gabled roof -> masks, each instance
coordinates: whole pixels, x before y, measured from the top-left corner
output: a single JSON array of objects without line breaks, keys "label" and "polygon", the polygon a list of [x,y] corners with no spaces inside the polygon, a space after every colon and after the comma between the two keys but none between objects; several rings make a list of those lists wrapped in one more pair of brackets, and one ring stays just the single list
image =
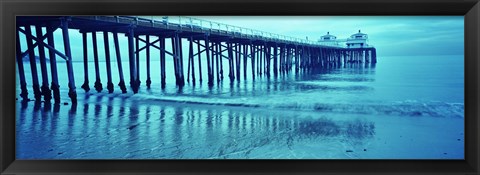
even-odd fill
[{"label": "gabled roof", "polygon": [[364,33],[363,32],[362,34],[360,29],[359,32],[352,35],[351,36],[351,37],[358,36],[363,36],[368,35]]},{"label": "gabled roof", "polygon": [[335,37],[337,36],[331,35],[330,35],[328,31],[327,34],[322,36],[323,38],[328,37]]}]

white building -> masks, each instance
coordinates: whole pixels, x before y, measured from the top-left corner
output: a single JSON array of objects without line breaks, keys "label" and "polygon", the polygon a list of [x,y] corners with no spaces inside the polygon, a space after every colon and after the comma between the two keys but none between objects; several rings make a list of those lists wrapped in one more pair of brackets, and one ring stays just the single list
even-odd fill
[{"label": "white building", "polygon": [[327,34],[320,37],[321,38],[317,41],[323,45],[329,45],[334,46],[332,45],[336,46],[339,45],[338,40],[337,42],[337,37],[333,35],[330,35],[328,31]]},{"label": "white building", "polygon": [[362,33],[359,29],[358,33],[351,35],[350,38],[348,38],[346,42],[347,48],[362,48],[371,47],[367,44],[368,36],[369,35]]}]

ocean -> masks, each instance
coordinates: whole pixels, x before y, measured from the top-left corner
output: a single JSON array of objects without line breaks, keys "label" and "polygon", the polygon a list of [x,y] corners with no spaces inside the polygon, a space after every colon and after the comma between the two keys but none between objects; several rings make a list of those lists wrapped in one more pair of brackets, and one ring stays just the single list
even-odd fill
[{"label": "ocean", "polygon": [[[257,75],[252,79],[249,60],[247,81],[243,79],[243,68],[241,72],[241,80],[229,82],[227,60],[223,61],[224,80],[215,84],[210,88],[207,83],[206,60],[202,60],[203,83],[199,83],[197,57],[195,63],[196,82],[195,86],[185,78],[186,85],[180,89],[175,85],[171,56],[167,61],[167,77],[165,90],[160,87],[159,59],[151,59],[151,89],[146,88],[146,62],[141,58],[140,78],[141,82],[139,93],[134,95],[129,86],[129,71],[127,57],[123,58],[123,70],[128,93],[122,94],[118,86],[119,79],[116,61],[112,59],[112,74],[115,91],[109,95],[106,86],[107,80],[105,62],[100,62],[100,68],[103,91],[98,94],[93,87],[95,76],[94,63],[89,61],[90,92],[85,92],[80,87],[84,81],[83,62],[73,62],[79,104],[72,105],[68,96],[68,80],[65,61],[57,63],[62,103],[58,105],[20,101],[20,88],[17,74],[16,159],[255,159],[464,159],[464,55],[442,55],[438,56],[378,56],[378,64],[350,64],[306,72],[282,74],[275,78],[272,73],[270,77]],[[24,61],[29,97],[33,99],[30,65]],[[184,59],[184,69],[187,76],[187,60]],[[40,65],[36,64],[41,82]],[[84,59],[81,55],[73,60]]]}]

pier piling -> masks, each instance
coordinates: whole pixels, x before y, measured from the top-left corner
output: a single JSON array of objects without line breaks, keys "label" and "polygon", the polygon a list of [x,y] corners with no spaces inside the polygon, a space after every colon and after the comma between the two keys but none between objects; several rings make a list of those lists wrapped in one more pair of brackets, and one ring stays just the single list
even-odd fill
[{"label": "pier piling", "polygon": [[[42,82],[41,91],[43,96],[46,103],[50,103],[51,98],[51,90],[49,89],[49,85],[47,69],[46,62],[45,52],[43,44],[39,44],[37,45],[38,49],[40,62],[41,68],[42,78]],[[42,28],[40,25],[37,25],[36,28],[36,35],[37,39],[40,39],[42,36],[43,35]],[[40,40],[36,42],[43,42],[43,40]]]},{"label": "pier piling", "polygon": [[[39,102],[41,99],[41,93],[38,80],[37,70],[36,63],[36,59],[33,48],[33,43],[31,38],[27,37],[28,56],[29,56],[31,70],[32,78],[32,86],[34,93],[35,100]],[[32,33],[31,30],[31,26],[26,26],[25,29],[26,35],[30,35],[30,37]]]},{"label": "pier piling", "polygon": [[135,85],[137,89],[139,88],[141,83],[140,78],[140,56],[139,43],[140,39],[139,38],[140,36],[138,35],[136,36],[135,37],[135,62],[136,70]]},{"label": "pier piling", "polygon": [[68,94],[71,99],[73,105],[77,103],[77,97],[74,77],[74,73],[72,63],[72,57],[71,52],[69,35],[68,26],[69,18],[67,18],[62,20],[62,31],[64,43],[65,55],[67,56],[68,60],[66,61],[68,74],[69,88],[69,92]]},{"label": "pier piling", "polygon": [[248,47],[246,44],[243,44],[243,66],[244,76],[244,80],[247,80],[247,67],[248,61],[247,63],[248,57],[248,53],[247,55]]},{"label": "pier piling", "polygon": [[195,68],[194,62],[194,58],[193,41],[193,37],[190,37],[189,42],[189,48],[188,69],[187,78],[187,82],[189,82],[190,72],[191,69],[192,84],[195,85],[196,80],[195,79],[195,71],[194,66]]},{"label": "pier piling", "polygon": [[150,37],[149,35],[146,35],[146,47],[145,45],[146,49],[146,63],[147,77],[146,84],[147,88],[150,88],[151,84],[150,67]]},{"label": "pier piling", "polygon": [[262,57],[263,59],[262,50],[262,46],[260,45],[256,46],[258,47],[257,50],[257,73],[259,76],[260,78],[262,75],[262,69],[261,71],[262,63]]},{"label": "pier piling", "polygon": [[216,43],[214,42],[212,42],[211,45],[211,61],[212,81],[214,81],[216,73],[215,72],[215,62],[217,54],[216,51],[217,51],[216,47]]},{"label": "pier piling", "polygon": [[277,77],[278,73],[278,46],[276,42],[273,50],[273,72],[275,77]]},{"label": "pier piling", "polygon": [[17,29],[16,34],[16,58],[18,69],[19,76],[21,89],[20,97],[25,101],[28,100],[28,93],[26,81],[25,76],[25,74],[22,55],[21,46],[19,36],[19,32]]},{"label": "pier piling", "polygon": [[233,51],[232,44],[233,43],[229,42],[227,44],[228,55],[229,63],[229,75],[230,81],[233,81],[234,80],[233,65]]},{"label": "pier piling", "polygon": [[256,53],[255,46],[252,44],[250,44],[250,46],[251,54],[250,52],[251,58],[251,66],[252,76],[252,80],[255,80],[255,57]]},{"label": "pier piling", "polygon": [[216,70],[217,82],[218,84],[221,80],[222,79],[220,75],[220,69],[222,66],[221,62],[220,61],[222,58],[221,44],[222,43],[218,42],[216,44]]},{"label": "pier piling", "polygon": [[[51,71],[52,82],[51,83],[51,89],[53,92],[53,96],[55,104],[59,104],[60,102],[60,98],[59,85],[57,68],[56,59],[56,54],[53,49],[49,49],[49,55]],[[54,30],[54,28],[52,24],[48,24],[46,29],[47,33],[47,44],[53,48],[55,48],[53,32]]]},{"label": "pier piling", "polygon": [[271,53],[271,49],[270,51],[271,47],[266,45],[265,46],[265,62],[266,60],[265,69],[265,73],[269,79],[270,75],[270,65],[271,55],[270,57]]},{"label": "pier piling", "polygon": [[205,44],[205,48],[207,63],[208,80],[208,85],[211,86],[213,85],[213,73],[211,65],[210,50],[210,44],[209,37],[206,33],[205,37],[205,41],[204,39]]},{"label": "pier piling", "polygon": [[240,81],[240,67],[241,61],[240,63],[241,57],[241,47],[240,43],[237,43],[236,46],[236,56],[235,63],[236,69],[235,67],[236,73],[236,77],[237,81]]},{"label": "pier piling", "polygon": [[99,61],[98,54],[97,39],[96,32],[92,32],[92,40],[93,44],[94,60],[95,72],[96,80],[94,86],[94,88],[98,91],[96,92],[101,92],[103,89],[101,82],[100,74],[99,69]]},{"label": "pier piling", "polygon": [[114,89],[114,86],[112,80],[111,63],[110,53],[109,42],[108,32],[103,31],[104,40],[104,44],[105,56],[106,62],[107,80],[107,89],[109,93],[113,93]]},{"label": "pier piling", "polygon": [[283,64],[285,55],[284,52],[285,54],[285,48],[284,46],[280,46],[280,52],[279,65],[279,69],[280,73],[283,73],[284,69],[284,62]]},{"label": "pier piling", "polygon": [[182,40],[177,32],[176,37],[176,38],[178,42],[177,46],[178,48],[179,53],[178,54],[179,68],[179,74],[180,82],[179,86],[182,87],[185,85],[184,77],[184,73],[183,58],[183,53]]},{"label": "pier piling", "polygon": [[120,81],[119,81],[118,85],[120,88],[123,94],[127,92],[126,89],[123,72],[123,68],[122,65],[120,49],[119,44],[118,37],[118,33],[115,33],[114,31],[113,35],[115,48],[117,64],[118,65],[118,69]]},{"label": "pier piling", "polygon": [[166,57],[165,46],[165,38],[163,37],[161,37],[159,41],[160,49],[160,58],[161,80],[161,88],[164,89],[166,84],[166,65],[165,61]]},{"label": "pier piling", "polygon": [[199,81],[201,85],[202,82],[202,68],[201,57],[201,53],[200,42],[198,39],[197,44],[198,59],[199,73]]},{"label": "pier piling", "polygon": [[90,88],[89,85],[88,68],[88,53],[87,38],[87,34],[86,32],[82,32],[82,36],[83,50],[83,54],[84,60],[83,58],[84,64],[84,82],[81,87],[81,88],[85,90],[85,92],[89,92]]},{"label": "pier piling", "polygon": [[136,84],[136,72],[137,74],[135,63],[135,59],[134,40],[134,31],[133,27],[129,27],[129,29],[127,33],[128,40],[129,54],[129,59],[130,77],[130,85],[133,91],[133,93],[138,93],[138,88]]}]

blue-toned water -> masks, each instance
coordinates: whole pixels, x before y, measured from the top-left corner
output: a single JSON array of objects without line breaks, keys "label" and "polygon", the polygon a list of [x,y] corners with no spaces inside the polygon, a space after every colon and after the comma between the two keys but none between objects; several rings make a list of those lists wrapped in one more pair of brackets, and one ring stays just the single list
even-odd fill
[{"label": "blue-toned water", "polygon": [[[134,95],[130,89],[123,95],[116,85],[119,81],[116,61],[112,60],[113,79],[116,88],[114,94],[108,94],[106,88],[105,62],[100,62],[104,90],[98,94],[93,87],[95,76],[93,62],[89,63],[90,92],[86,93],[80,87],[83,83],[83,62],[74,62],[75,75],[79,102],[76,106],[64,105],[60,106],[17,102],[17,159],[230,159],[348,159],[352,158],[369,159],[464,159],[464,55],[443,56],[421,56],[379,57],[376,65],[356,64],[304,73],[281,75],[277,78],[256,75],[256,79],[252,82],[250,64],[247,69],[248,75],[247,80],[243,80],[243,69],[240,81],[229,82],[227,63],[224,59],[224,81],[211,87],[207,87],[206,60],[202,60],[203,83],[193,86],[191,82],[179,90],[175,85],[172,63],[167,61],[167,84],[165,89],[161,89],[158,61],[152,61],[152,89],[146,89],[145,62],[141,62],[141,87],[139,93]],[[58,62],[62,102],[69,102],[67,85],[66,66],[64,62]],[[29,64],[24,62],[30,99],[34,97],[31,88],[31,76]],[[128,62],[123,62],[125,81],[129,83]],[[20,92],[17,78],[17,97]],[[198,82],[198,66],[196,72]],[[187,65],[185,60],[185,75]]]}]

